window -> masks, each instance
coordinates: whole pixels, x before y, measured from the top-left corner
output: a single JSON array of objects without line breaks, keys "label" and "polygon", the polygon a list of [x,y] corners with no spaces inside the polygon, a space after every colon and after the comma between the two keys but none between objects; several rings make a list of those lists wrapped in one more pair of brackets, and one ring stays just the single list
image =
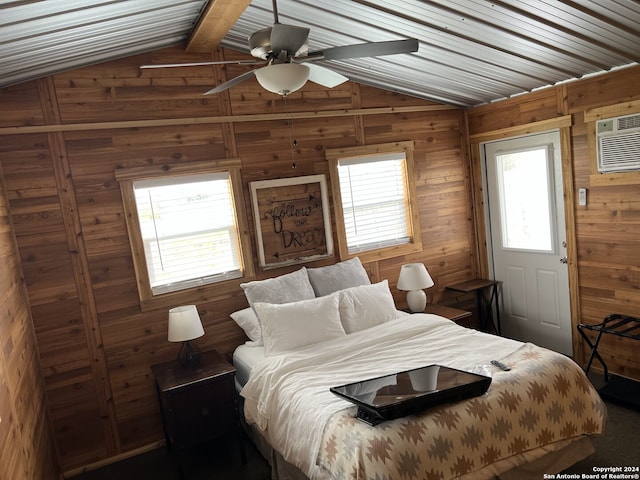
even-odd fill
[{"label": "window", "polygon": [[332,184],[336,209],[336,229],[338,233],[338,242],[342,258],[356,256],[380,259],[421,250],[420,232],[414,193],[413,180],[412,142],[328,150],[327,156],[331,164]]},{"label": "window", "polygon": [[343,159],[338,162],[338,172],[347,245],[349,254],[397,244],[409,243],[407,215],[407,199],[405,187],[405,156],[404,152],[397,154],[390,154],[371,157],[360,157]]},{"label": "window", "polygon": [[239,185],[239,174],[236,169],[213,171],[195,168],[193,173],[174,175],[144,175],[139,179],[140,171],[130,174],[117,170],[117,178],[121,180],[128,227],[132,246],[140,296],[143,303],[179,291],[181,300],[186,300],[185,291],[197,292],[197,299],[203,299],[203,288],[213,284],[218,285],[230,280],[241,278],[246,274],[242,252],[247,250],[240,235],[240,231],[247,231],[239,225],[246,223],[240,214],[244,209],[234,195],[234,184]]},{"label": "window", "polygon": [[550,252],[554,251],[552,226],[553,222],[552,213],[554,207],[552,199],[552,162],[547,145],[527,150],[501,153],[495,156],[502,229],[502,246],[506,249],[529,251]]},{"label": "window", "polygon": [[239,277],[241,274],[237,229],[228,172],[212,174],[205,174],[164,179],[134,181],[133,185],[150,286],[154,295]]}]

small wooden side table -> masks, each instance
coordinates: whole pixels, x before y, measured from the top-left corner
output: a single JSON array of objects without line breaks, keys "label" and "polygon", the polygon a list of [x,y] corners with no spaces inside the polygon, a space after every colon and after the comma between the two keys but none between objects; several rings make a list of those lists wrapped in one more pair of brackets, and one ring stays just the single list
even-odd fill
[{"label": "small wooden side table", "polygon": [[441,316],[449,319],[457,323],[463,319],[471,316],[471,312],[450,307],[442,305],[434,304],[427,304],[424,313],[433,314]]},{"label": "small wooden side table", "polygon": [[[478,312],[481,330],[488,331],[490,325],[499,336],[501,334],[500,317],[498,295],[498,286],[501,282],[500,281],[485,279],[475,279],[444,287],[453,291],[464,293],[476,293]],[[494,306],[495,308],[495,318],[494,315]]]},{"label": "small wooden side table", "polygon": [[184,367],[176,360],[151,366],[156,383],[166,441],[167,449],[175,454],[179,477],[184,479],[183,457],[187,448],[200,443],[227,435],[231,435],[237,438],[239,444],[242,463],[247,463],[237,409],[237,395],[234,383],[235,368],[220,354],[215,351],[202,352],[201,363],[193,367]]}]

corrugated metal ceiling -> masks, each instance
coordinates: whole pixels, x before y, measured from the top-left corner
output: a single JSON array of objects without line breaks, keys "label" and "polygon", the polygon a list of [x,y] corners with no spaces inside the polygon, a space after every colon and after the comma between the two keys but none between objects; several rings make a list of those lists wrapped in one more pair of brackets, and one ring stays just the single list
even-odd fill
[{"label": "corrugated metal ceiling", "polygon": [[208,0],[143,0],[109,1],[84,0],[6,1],[0,0],[0,86],[9,85],[67,70],[133,55],[185,42]]},{"label": "corrugated metal ceiling", "polygon": [[[332,68],[355,81],[453,105],[468,106],[489,102],[560,82],[632,64],[640,60],[640,2],[627,0],[502,0],[494,1],[472,0],[388,0],[384,1],[344,0],[279,0],[278,4],[279,22],[310,27],[309,46],[312,51],[342,45],[416,37],[420,43],[419,52],[383,57],[324,62],[324,66]],[[156,49],[186,41],[205,5],[206,0],[138,0],[99,2],[87,0],[0,2],[0,87],[63,70]],[[221,46],[248,52],[247,39],[250,34],[273,23],[272,0],[253,0],[222,40]]]}]

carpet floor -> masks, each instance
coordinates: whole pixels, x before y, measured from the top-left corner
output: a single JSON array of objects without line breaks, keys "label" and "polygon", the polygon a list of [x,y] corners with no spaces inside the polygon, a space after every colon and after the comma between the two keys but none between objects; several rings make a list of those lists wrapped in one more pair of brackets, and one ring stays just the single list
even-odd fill
[{"label": "carpet floor", "polygon": [[[608,415],[606,429],[604,435],[594,438],[595,453],[566,470],[565,473],[586,474],[593,474],[596,467],[614,466],[619,467],[640,467],[640,409],[631,405],[640,399],[628,397],[627,401],[622,402],[605,399]],[[604,384],[601,376],[589,375],[592,382],[597,388],[601,388]],[[631,474],[639,478],[640,474],[637,470]]]},{"label": "carpet floor", "polygon": [[[271,480],[270,467],[268,463],[250,442],[246,439],[245,450],[247,459],[246,464],[242,464],[240,456],[236,442],[215,441],[210,443],[206,443],[194,448],[185,456],[184,467],[184,480]],[[161,448],[73,477],[73,480],[179,480],[178,471],[173,454],[167,452],[166,448]]]}]

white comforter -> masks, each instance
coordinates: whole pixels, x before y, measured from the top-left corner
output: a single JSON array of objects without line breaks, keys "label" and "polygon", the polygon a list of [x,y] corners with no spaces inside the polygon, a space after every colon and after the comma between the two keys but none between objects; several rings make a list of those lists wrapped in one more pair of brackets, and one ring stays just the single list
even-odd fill
[{"label": "white comforter", "polygon": [[336,339],[309,346],[286,354],[267,358],[253,369],[250,377],[241,394],[245,399],[245,415],[248,422],[255,424],[269,441],[284,457],[312,478],[322,478],[326,475],[315,465],[324,427],[331,416],[338,410],[355,407],[330,392],[330,387],[435,363],[470,371],[489,364],[490,360],[503,358],[524,345],[519,342],[461,327],[444,318],[427,314],[405,315],[386,323]]}]

